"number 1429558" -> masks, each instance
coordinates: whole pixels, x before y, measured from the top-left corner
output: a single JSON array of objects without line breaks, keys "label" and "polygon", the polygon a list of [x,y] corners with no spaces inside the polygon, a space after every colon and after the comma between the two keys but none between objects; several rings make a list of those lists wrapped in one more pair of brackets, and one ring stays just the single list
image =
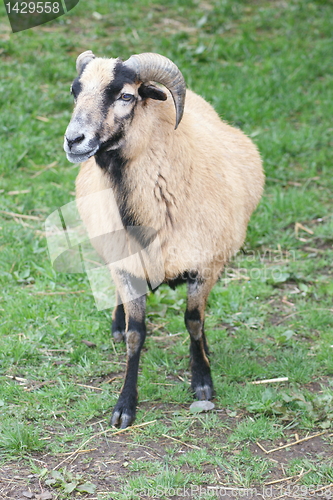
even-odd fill
[{"label": "number 1429558", "polygon": [[31,14],[35,13],[42,14],[42,13],[47,14],[52,13],[56,14],[60,12],[60,6],[59,2],[53,2],[47,1],[45,2],[40,1],[36,2],[17,2],[13,5],[10,3],[6,3],[6,9],[9,15],[10,13],[23,14]]}]

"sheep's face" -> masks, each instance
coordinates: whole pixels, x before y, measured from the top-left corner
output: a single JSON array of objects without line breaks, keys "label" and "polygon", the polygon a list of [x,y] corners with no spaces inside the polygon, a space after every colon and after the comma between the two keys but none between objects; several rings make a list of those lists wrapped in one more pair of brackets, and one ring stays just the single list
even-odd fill
[{"label": "sheep's face", "polygon": [[159,88],[137,82],[134,71],[124,65],[120,59],[110,59],[94,58],[80,68],[78,77],[74,81],[71,88],[75,101],[75,107],[72,117],[65,134],[64,147],[68,160],[75,163],[84,161],[99,152],[115,150],[121,147],[125,141],[126,133],[133,119],[136,107],[149,97],[154,99],[165,100],[167,95]]}]

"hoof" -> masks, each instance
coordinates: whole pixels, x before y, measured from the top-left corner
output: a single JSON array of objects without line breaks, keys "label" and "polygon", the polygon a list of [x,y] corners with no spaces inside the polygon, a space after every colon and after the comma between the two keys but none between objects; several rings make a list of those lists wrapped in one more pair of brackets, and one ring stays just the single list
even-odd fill
[{"label": "hoof", "polygon": [[118,411],[114,411],[112,415],[111,421],[111,425],[118,428],[122,429],[126,428],[132,424],[135,418],[136,417],[132,415],[124,412]]},{"label": "hoof", "polygon": [[195,395],[198,400],[210,400],[213,396],[213,384],[210,372],[206,372],[205,374],[196,372],[194,371],[192,375],[192,381],[191,386],[193,391]]},{"label": "hoof", "polygon": [[136,398],[131,398],[129,399],[120,397],[113,411],[111,419],[111,425],[123,429],[131,425],[135,419],[136,413]]},{"label": "hoof", "polygon": [[198,386],[194,389],[195,395],[198,400],[209,400],[212,398],[213,394],[213,387],[208,385],[204,385],[202,386]]}]

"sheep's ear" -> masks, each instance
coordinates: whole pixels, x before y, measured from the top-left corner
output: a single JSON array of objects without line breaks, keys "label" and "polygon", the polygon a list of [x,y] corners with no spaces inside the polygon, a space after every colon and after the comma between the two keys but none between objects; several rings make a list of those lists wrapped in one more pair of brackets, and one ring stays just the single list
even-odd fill
[{"label": "sheep's ear", "polygon": [[91,52],[93,51],[89,50],[84,52],[79,55],[76,61],[76,67],[78,74],[81,74],[86,65],[93,59],[95,58],[95,55]]},{"label": "sheep's ear", "polygon": [[138,90],[139,94],[143,99],[150,98],[152,99],[166,101],[167,97],[166,93],[160,88],[153,85],[146,84],[142,84],[139,88]]}]

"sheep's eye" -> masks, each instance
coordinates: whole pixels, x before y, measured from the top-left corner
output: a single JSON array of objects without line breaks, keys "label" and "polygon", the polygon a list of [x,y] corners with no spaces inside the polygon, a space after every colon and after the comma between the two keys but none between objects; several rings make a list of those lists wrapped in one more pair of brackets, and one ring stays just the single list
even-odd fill
[{"label": "sheep's eye", "polygon": [[122,95],[121,93],[121,98],[123,101],[127,101],[127,102],[132,100],[133,96],[133,95],[127,93],[123,93]]}]

